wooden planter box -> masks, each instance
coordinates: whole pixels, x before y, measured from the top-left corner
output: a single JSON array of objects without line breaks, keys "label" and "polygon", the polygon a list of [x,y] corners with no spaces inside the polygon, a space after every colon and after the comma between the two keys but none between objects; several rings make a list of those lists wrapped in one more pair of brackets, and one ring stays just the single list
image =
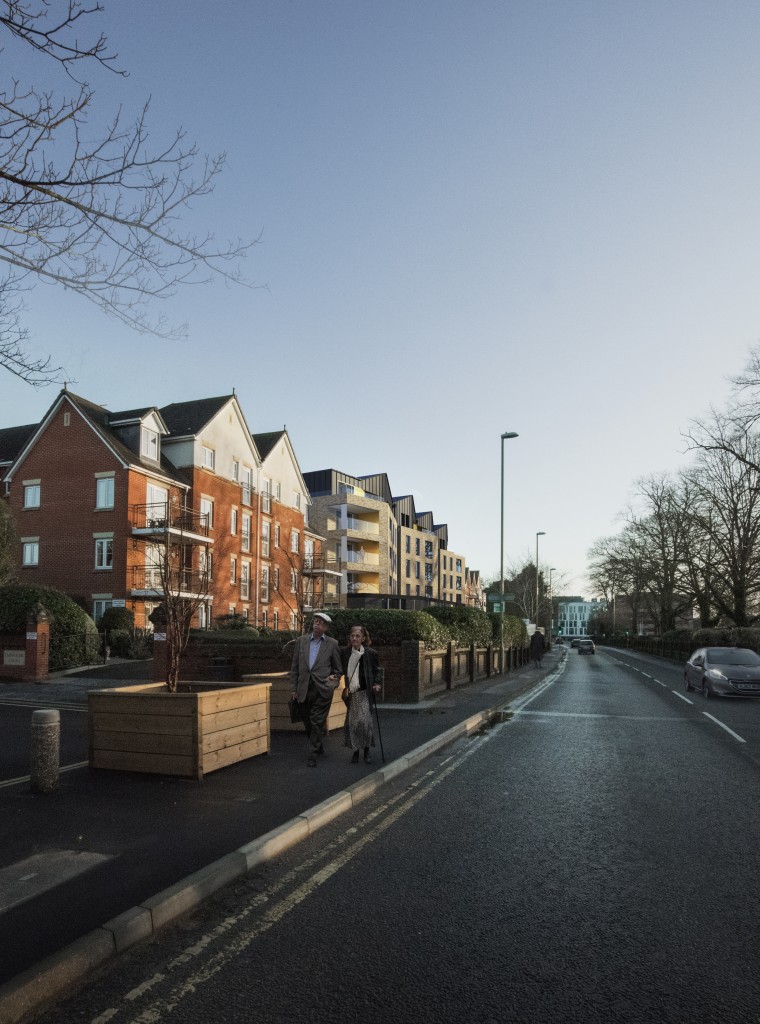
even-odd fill
[{"label": "wooden planter box", "polygon": [[268,683],[220,688],[214,684],[189,692],[170,693],[162,682],[88,692],[90,767],[175,775],[200,779],[207,773],[256,755],[270,752],[270,728],[269,719],[270,687]]},{"label": "wooden planter box", "polygon": [[[242,680],[255,684],[271,684],[271,700],[270,715],[271,729],[275,731],[304,732],[303,723],[291,723],[288,705],[291,691],[288,671],[245,675]],[[345,721],[346,707],[340,696],[343,688],[340,684],[334,692],[332,704],[325,725],[325,732],[342,729]]]}]

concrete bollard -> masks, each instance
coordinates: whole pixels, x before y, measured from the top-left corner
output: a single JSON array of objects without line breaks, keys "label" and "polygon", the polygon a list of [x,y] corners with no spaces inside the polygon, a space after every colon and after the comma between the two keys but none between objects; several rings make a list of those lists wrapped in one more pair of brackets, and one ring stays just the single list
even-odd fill
[{"label": "concrete bollard", "polygon": [[58,710],[34,710],[32,718],[31,771],[31,789],[39,793],[49,793],[58,789],[59,775],[60,741],[60,714]]}]

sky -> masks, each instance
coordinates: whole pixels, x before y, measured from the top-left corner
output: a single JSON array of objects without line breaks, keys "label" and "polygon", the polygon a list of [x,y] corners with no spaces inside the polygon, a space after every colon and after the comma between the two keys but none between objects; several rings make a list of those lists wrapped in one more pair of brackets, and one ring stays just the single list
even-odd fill
[{"label": "sky", "polygon": [[[188,325],[187,340],[171,342],[136,334],[76,296],[40,285],[25,297],[34,354],[51,354],[76,393],[116,410],[229,394],[234,387],[252,433],[287,427],[302,471],[332,467],[353,475],[387,473],[394,494],[414,493],[417,509],[448,525],[450,546],[487,580],[499,578],[502,432],[520,434],[504,443],[505,567],[532,561],[540,530],[539,565],[554,569],[555,592],[594,597],[585,579],[588,550],[595,540],[618,532],[637,479],[688,465],[684,435],[691,419],[727,402],[730,375],[739,373],[760,336],[760,61],[760,6],[754,2],[571,0],[329,0],[105,1],[99,21],[129,78],[92,69],[94,134],[117,108],[134,115],[150,96],[149,125],[157,146],[181,126],[203,153],[227,152],[227,165],[213,195],[194,203],[186,224],[225,239],[257,240],[242,268],[253,289],[214,283],[185,288],[155,311]],[[0,428],[37,421],[54,401],[59,384],[38,391],[5,373],[0,374]]]}]

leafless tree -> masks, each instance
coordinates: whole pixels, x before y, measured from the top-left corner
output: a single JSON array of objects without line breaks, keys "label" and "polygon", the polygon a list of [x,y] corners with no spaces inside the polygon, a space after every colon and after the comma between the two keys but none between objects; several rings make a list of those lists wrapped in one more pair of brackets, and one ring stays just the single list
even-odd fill
[{"label": "leafless tree", "polygon": [[97,0],[0,0],[0,37],[21,67],[25,50],[46,57],[50,81],[31,84],[15,80],[0,81],[0,258],[7,268],[0,280],[0,366],[36,387],[60,379],[61,370],[48,359],[34,359],[28,352],[28,335],[22,323],[23,293],[40,281],[59,285],[89,300],[108,315],[134,329],[167,338],[181,336],[185,328],[169,325],[164,317],[150,318],[150,302],[171,296],[179,284],[203,281],[214,276],[242,283],[238,263],[251,245],[239,242],[218,246],[211,235],[182,234],[177,223],[192,200],[211,193],[225,162],[225,154],[201,158],[182,130],[154,150],[148,140],[147,103],[131,122],[119,108],[99,130],[91,125],[95,92],[84,76],[88,69],[122,74],[103,34],[86,36],[103,7]]},{"label": "leafless tree", "polygon": [[0,497],[0,585],[12,583],[16,580],[16,532],[8,503]]}]

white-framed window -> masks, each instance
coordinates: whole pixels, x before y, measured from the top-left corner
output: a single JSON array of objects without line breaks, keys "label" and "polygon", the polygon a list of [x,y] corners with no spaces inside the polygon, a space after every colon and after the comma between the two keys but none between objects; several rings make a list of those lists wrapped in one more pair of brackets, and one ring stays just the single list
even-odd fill
[{"label": "white-framed window", "polygon": [[291,569],[291,593],[297,593],[298,581],[298,573],[295,569]]},{"label": "white-framed window", "polygon": [[93,599],[92,605],[93,609],[92,618],[97,625],[107,609],[113,606],[113,601],[110,599]]},{"label": "white-framed window", "polygon": [[274,496],[277,501],[281,501],[281,484],[278,480],[274,485]]},{"label": "white-framed window", "polygon": [[199,570],[202,575],[207,575],[208,582],[211,582],[213,578],[213,553],[209,550],[202,548],[199,553]]},{"label": "white-framed window", "polygon": [[243,465],[241,482],[242,490],[242,501],[244,504],[251,505],[252,501],[252,468]]},{"label": "white-framed window", "polygon": [[304,563],[305,567],[312,568],[314,565],[314,541],[311,539],[306,539],[304,546]]},{"label": "white-framed window", "polygon": [[273,587],[275,592],[279,592],[280,582],[280,568],[275,566],[273,569]]},{"label": "white-framed window", "polygon": [[294,553],[298,553],[300,549],[300,535],[298,530],[294,529],[291,532],[291,545],[290,550]]},{"label": "white-framed window", "polygon": [[268,612],[265,608],[261,613],[261,624],[262,628],[266,629],[268,624]]},{"label": "white-framed window", "polygon": [[237,581],[237,559],[235,556],[231,556],[230,563],[230,583],[234,585]]},{"label": "white-framed window", "polygon": [[243,551],[250,552],[251,548],[251,528],[252,518],[250,514],[244,513],[242,514],[241,531],[241,547]]},{"label": "white-framed window", "polygon": [[22,564],[25,566],[37,566],[39,563],[39,538],[27,539],[22,541]]},{"label": "white-framed window", "polygon": [[262,521],[261,528],[261,553],[262,557],[270,557],[270,544],[271,524],[267,521]]},{"label": "white-framed window", "polygon": [[270,581],[269,566],[263,566],[261,570],[261,600],[267,603],[270,599]]},{"label": "white-framed window", "polygon": [[231,522],[230,529],[231,535],[237,535],[238,529],[238,509],[234,507],[231,510]]},{"label": "white-framed window", "polygon": [[271,512],[271,481],[267,480],[262,480],[262,492],[261,496],[262,500],[262,510],[267,513]]},{"label": "white-framed window", "polygon": [[301,493],[296,490],[293,494],[293,505],[296,509],[300,510],[301,506]]},{"label": "white-framed window", "polygon": [[214,522],[214,504],[213,499],[201,497],[200,502],[200,509],[202,520],[209,529],[213,528]]},{"label": "white-framed window", "polygon": [[276,522],[274,529],[274,547],[277,548],[280,546],[280,524]]},{"label": "white-framed window", "polygon": [[215,450],[203,445],[201,451],[201,462],[202,466],[213,471],[215,468]]},{"label": "white-framed window", "polygon": [[273,613],[273,620],[272,627],[275,631],[279,631],[279,612],[275,610]]},{"label": "white-framed window", "polygon": [[143,426],[141,429],[141,455],[155,461],[159,461],[159,436],[157,432],[147,427]]},{"label": "white-framed window", "polygon": [[240,470],[240,464],[238,460],[233,460],[232,467],[232,478],[234,482],[239,482]]},{"label": "white-framed window", "polygon": [[101,477],[96,480],[96,509],[114,508],[114,484],[115,482],[113,477]]},{"label": "white-framed window", "polygon": [[242,562],[241,566],[240,585],[240,595],[242,599],[248,599],[250,586],[250,563],[246,562]]},{"label": "white-framed window", "polygon": [[35,508],[39,508],[41,496],[40,481],[24,483],[24,500],[23,507],[26,509]]},{"label": "white-framed window", "polygon": [[109,538],[107,539],[97,539],[95,542],[95,568],[99,570],[113,568],[113,540]]},{"label": "white-framed window", "polygon": [[295,611],[291,609],[290,616],[290,630],[294,632],[297,628],[297,616]]}]

